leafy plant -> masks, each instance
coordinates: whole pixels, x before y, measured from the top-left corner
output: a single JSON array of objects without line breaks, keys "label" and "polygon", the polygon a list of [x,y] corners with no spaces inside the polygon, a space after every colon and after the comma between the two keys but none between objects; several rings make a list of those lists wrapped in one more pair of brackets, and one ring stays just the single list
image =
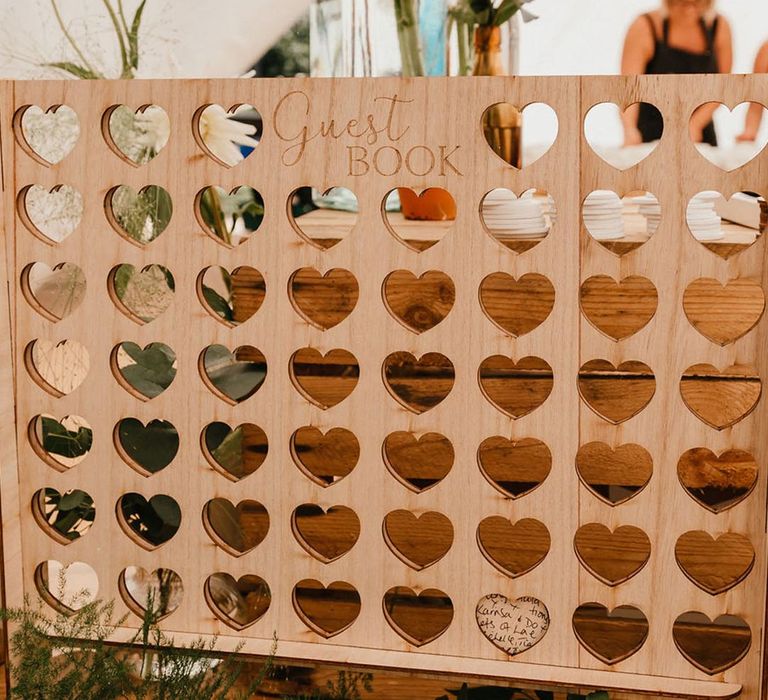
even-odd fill
[{"label": "leafy plant", "polygon": [[85,492],[81,490],[71,490],[60,494],[56,489],[46,488],[44,492],[44,508],[47,521],[49,525],[66,538],[73,541],[79,538],[82,533],[80,528],[87,529],[84,525],[93,523],[95,516],[95,510],[92,498]]},{"label": "leafy plant", "polygon": [[48,453],[62,456],[68,458],[76,458],[84,456],[91,449],[93,434],[91,429],[82,425],[75,430],[69,430],[53,418],[42,416],[41,420],[42,443],[43,447]]}]

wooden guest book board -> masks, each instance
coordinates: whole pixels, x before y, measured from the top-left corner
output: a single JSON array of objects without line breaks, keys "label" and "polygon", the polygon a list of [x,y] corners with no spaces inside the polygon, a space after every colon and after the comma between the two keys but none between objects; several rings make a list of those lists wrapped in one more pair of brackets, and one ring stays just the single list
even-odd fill
[{"label": "wooden guest book board", "polygon": [[[684,290],[698,278],[754,280],[765,288],[768,272],[764,241],[725,259],[695,241],[685,223],[685,203],[701,190],[763,192],[768,189],[766,154],[728,174],[701,158],[688,136],[688,117],[697,105],[715,99],[732,106],[747,99],[768,103],[768,78],[706,77],[149,81],[0,83],[5,267],[10,315],[2,314],[3,359],[2,502],[6,605],[17,606],[36,591],[35,570],[42,561],[87,562],[98,574],[100,598],[121,600],[118,581],[125,567],[171,568],[183,581],[183,600],[161,625],[179,641],[216,633],[219,647],[265,655],[276,633],[280,657],[513,679],[522,683],[613,689],[683,697],[760,697],[766,582],[766,402],[720,431],[693,414],[681,397],[681,377],[691,365],[738,366],[735,380],[691,377],[687,399],[702,411],[746,413],[766,372],[766,319],[734,342],[714,343],[694,328],[683,309]],[[620,173],[595,155],[583,137],[583,117],[596,103],[649,101],[664,113],[665,135],[651,157]],[[581,201],[596,189],[653,191],[664,209],[659,230],[645,245],[619,258],[591,238],[581,224]],[[487,106],[546,102],[557,114],[560,133],[546,156],[519,171],[503,162],[485,142],[480,120]],[[596,275],[646,277],[657,288],[658,304],[647,326],[619,342],[602,333],[580,311],[580,285]],[[688,494],[677,475],[680,457],[693,448],[747,451],[758,465],[754,489],[743,500],[716,514]],[[518,254],[495,241],[479,221],[480,201],[499,186],[519,194],[533,187],[551,194],[558,216],[547,239]],[[497,272],[545,275],[556,292],[553,308],[544,321],[516,337],[489,320],[479,301],[482,280]],[[420,252],[400,242],[385,225],[382,201],[396,187],[447,189],[459,212],[440,242]],[[727,670],[706,673],[683,656],[672,633],[675,620],[685,612],[738,616],[750,627],[749,651]],[[301,186],[350,188],[359,200],[358,224],[342,242],[323,250],[302,238],[288,219],[288,197]],[[446,273],[455,286],[455,302],[444,320],[419,335],[394,318],[381,298],[385,277],[397,270]],[[230,169],[203,152],[192,119],[202,105],[254,105],[264,117],[263,138],[250,158]],[[229,249],[204,232],[195,211],[197,194],[209,185],[255,187],[265,200],[264,222],[245,244]],[[347,318],[325,331],[301,318],[288,299],[291,274],[303,268],[350,270],[359,284],[359,300]],[[210,265],[255,267],[267,282],[264,304],[247,322],[228,328],[203,308],[196,292],[197,275]],[[407,409],[385,385],[384,360],[394,352],[441,353],[451,361],[456,377],[446,398],[421,414]],[[105,111],[118,105],[160,105],[170,117],[171,139],[153,161],[136,168],[108,147],[101,126]],[[306,399],[291,381],[291,357],[300,348],[349,350],[359,363],[359,381],[349,396],[327,411]],[[141,326],[117,309],[106,290],[110,270],[120,263],[165,265],[176,279],[173,302],[156,320]],[[445,435],[456,456],[445,478],[421,493],[407,488],[385,465],[382,446],[390,432]],[[106,217],[105,198],[119,184],[139,188],[162,185],[173,199],[173,218],[163,234],[143,248],[118,235]],[[675,561],[677,539],[690,531],[744,536],[755,552],[752,567],[702,588]],[[348,476],[324,488],[296,467],[290,438],[301,426],[348,429],[359,440],[360,460]],[[267,360],[267,379],[252,397],[234,406],[217,396],[200,377],[199,354],[211,344],[257,347]],[[212,468],[201,453],[200,433],[211,421],[257,424],[269,439],[268,455],[256,472],[236,483]],[[579,448],[597,442],[611,447],[638,444],[652,457],[652,475],[644,489],[616,506],[600,498],[580,481],[576,456],[613,464],[607,447]],[[165,393],[142,402],[118,383],[110,367],[111,350],[123,341],[165,343],[177,352],[177,376]],[[30,156],[14,130],[14,114],[27,105],[68,105],[78,114],[81,133],[71,153],[51,167]],[[383,534],[385,516],[395,510],[443,514],[453,526],[449,550],[434,564],[418,569],[394,554]],[[81,306],[57,324],[35,311],[21,292],[21,273],[32,262],[78,264],[88,281]],[[152,476],[141,475],[118,456],[113,439],[115,424],[127,417],[170,420],[181,438],[172,464]],[[32,233],[21,217],[19,193],[31,184],[75,187],[85,200],[81,224],[57,245]],[[493,435],[515,442],[525,471],[539,439],[551,452],[551,470],[539,486],[513,500],[480,472],[477,449]],[[269,531],[258,547],[235,557],[208,536],[201,513],[211,498],[259,501],[269,513]],[[347,553],[327,563],[297,542],[291,514],[301,505],[346,506],[359,518],[359,538]],[[90,354],[90,369],[80,387],[58,399],[42,389],[25,368],[25,349],[34,340],[77,340]],[[351,584],[360,596],[360,612],[349,627],[327,638],[303,620],[293,605],[293,586],[305,579]],[[242,631],[230,627],[205,602],[205,581],[215,572],[262,577],[272,591],[269,609]],[[81,464],[55,470],[32,448],[29,425],[40,414],[83,416],[93,429],[93,447]],[[128,493],[170,495],[182,509],[181,528],[155,550],[140,546],[117,521],[118,499]],[[94,500],[97,518],[87,534],[64,546],[33,517],[32,496],[43,487],[85,490]],[[544,559],[516,577],[491,564],[478,545],[478,525],[493,515],[512,522],[497,546],[513,548],[528,537],[550,543]],[[536,404],[544,381],[553,385],[542,405],[515,419],[490,402],[479,382],[481,364],[497,355],[546,361],[535,378],[502,362],[484,388],[498,400]],[[742,655],[744,632],[694,626],[677,639],[692,655]],[[640,528],[613,534],[617,562],[639,555],[635,573],[597,577],[579,559],[610,570],[600,526]],[[384,595],[394,587],[443,592],[424,616],[402,596],[388,614]],[[637,296],[598,300],[597,309],[627,316],[654,296],[645,286]],[[701,579],[735,548],[727,538],[689,565]],[[635,416],[616,424],[601,417],[584,402],[634,411],[652,387],[653,397]],[[642,486],[648,467],[637,452],[619,468],[621,483]],[[715,294],[696,307],[716,331],[731,328]],[[576,614],[587,603],[639,609],[613,621]],[[346,615],[342,597],[308,604],[325,616]],[[431,532],[426,518],[404,529],[412,547]],[[520,314],[532,313],[540,299],[521,290]],[[503,625],[508,619],[534,630],[525,635]],[[615,373],[590,363],[599,358],[613,364]]]}]

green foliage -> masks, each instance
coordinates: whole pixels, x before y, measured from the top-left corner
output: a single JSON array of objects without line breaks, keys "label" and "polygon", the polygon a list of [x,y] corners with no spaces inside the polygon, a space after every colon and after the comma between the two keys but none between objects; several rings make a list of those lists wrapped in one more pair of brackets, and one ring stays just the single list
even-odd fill
[{"label": "green foliage", "polygon": [[179,448],[179,436],[177,430],[170,422],[162,420],[152,420],[145,426],[138,420],[134,418],[127,418],[120,421],[118,429],[120,443],[128,456],[150,473],[155,473],[166,467],[175,457]]},{"label": "green foliage", "polygon": [[46,517],[49,525],[66,538],[72,541],[79,538],[82,534],[76,527],[82,523],[92,523],[95,518],[95,511],[92,498],[85,492],[81,490],[71,490],[60,494],[56,489],[46,488],[44,493]]},{"label": "green foliage", "polygon": [[305,694],[294,696],[283,696],[282,700],[361,700],[363,691],[367,694],[373,691],[372,682],[374,676],[370,673],[364,673],[353,671],[338,671],[336,682],[329,680],[324,688],[317,689],[309,695]]},{"label": "green foliage", "polygon": [[43,447],[48,453],[70,458],[82,457],[91,449],[93,434],[91,429],[81,426],[75,431],[70,431],[55,419],[43,416],[41,420],[42,442]]},{"label": "green foliage", "polygon": [[162,343],[153,343],[142,349],[136,344],[132,342],[123,342],[120,347],[134,362],[120,368],[120,372],[126,381],[135,389],[148,398],[155,398],[171,385],[176,373],[176,359],[174,351]]}]

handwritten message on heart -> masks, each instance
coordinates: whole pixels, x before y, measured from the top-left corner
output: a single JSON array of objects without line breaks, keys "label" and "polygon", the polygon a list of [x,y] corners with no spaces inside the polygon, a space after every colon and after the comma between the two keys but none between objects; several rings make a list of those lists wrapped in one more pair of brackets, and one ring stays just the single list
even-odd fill
[{"label": "handwritten message on heart", "polygon": [[550,617],[546,606],[539,599],[524,595],[512,601],[502,594],[490,594],[480,599],[476,608],[476,618],[481,631],[493,644],[510,655],[516,655],[531,648],[544,637],[549,627]]}]

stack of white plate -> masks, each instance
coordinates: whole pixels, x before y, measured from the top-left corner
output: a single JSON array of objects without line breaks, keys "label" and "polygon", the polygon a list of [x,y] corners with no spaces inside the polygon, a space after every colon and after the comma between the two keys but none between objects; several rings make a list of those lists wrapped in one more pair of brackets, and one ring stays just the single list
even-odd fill
[{"label": "stack of white plate", "polygon": [[661,218],[661,207],[657,198],[652,193],[645,193],[644,195],[631,198],[633,203],[638,206],[639,213],[645,217],[646,221],[646,230],[648,235],[651,236],[657,231]]},{"label": "stack of white plate", "polygon": [[541,204],[536,200],[528,196],[517,198],[507,190],[502,188],[497,188],[488,193],[484,199],[481,206],[482,218],[485,225],[495,237],[526,237],[546,234],[549,229]]},{"label": "stack of white plate", "polygon": [[687,208],[687,222],[690,229],[695,238],[700,241],[710,241],[725,238],[721,226],[721,217],[716,213],[715,206],[716,201],[721,198],[720,193],[713,191],[704,191],[693,197],[690,201]]},{"label": "stack of white plate", "polygon": [[624,238],[625,234],[623,215],[623,203],[613,191],[595,190],[585,199],[582,212],[585,225],[592,236],[597,240],[612,240]]}]

